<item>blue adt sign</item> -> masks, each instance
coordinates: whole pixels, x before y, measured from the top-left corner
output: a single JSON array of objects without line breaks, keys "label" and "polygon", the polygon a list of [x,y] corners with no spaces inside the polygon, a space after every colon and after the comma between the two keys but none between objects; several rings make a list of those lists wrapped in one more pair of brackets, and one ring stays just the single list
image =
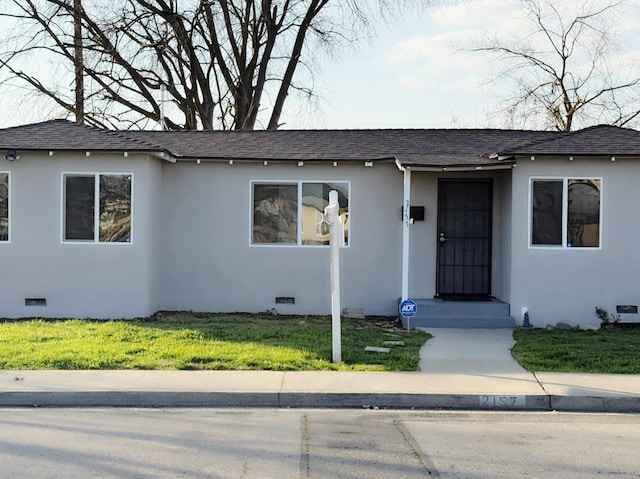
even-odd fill
[{"label": "blue adt sign", "polygon": [[417,312],[417,305],[413,300],[409,300],[409,299],[402,302],[399,307],[399,311],[403,316],[408,317],[413,317]]}]

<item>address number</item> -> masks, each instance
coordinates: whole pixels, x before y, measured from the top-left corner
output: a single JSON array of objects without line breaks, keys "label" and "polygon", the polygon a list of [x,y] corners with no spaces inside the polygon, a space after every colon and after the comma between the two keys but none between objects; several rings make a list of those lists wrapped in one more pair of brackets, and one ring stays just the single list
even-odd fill
[{"label": "address number", "polygon": [[482,395],[479,397],[480,405],[481,407],[490,408],[525,408],[525,396],[497,395]]}]

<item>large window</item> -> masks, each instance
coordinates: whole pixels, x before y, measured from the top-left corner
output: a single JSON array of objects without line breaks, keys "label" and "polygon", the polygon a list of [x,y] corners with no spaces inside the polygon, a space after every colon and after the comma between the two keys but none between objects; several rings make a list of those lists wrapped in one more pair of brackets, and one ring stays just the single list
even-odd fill
[{"label": "large window", "polygon": [[328,205],[329,191],[334,190],[338,191],[339,213],[345,227],[345,244],[348,244],[349,234],[349,205],[349,182],[320,182],[268,183],[254,182],[252,186],[252,244],[267,245],[287,244],[292,245],[329,245],[329,226],[324,215],[324,208]]},{"label": "large window", "polygon": [[531,183],[531,202],[532,206],[531,227],[531,246],[547,246],[573,248],[595,248],[600,247],[601,202],[601,179],[592,179],[554,178],[552,179],[533,179]]},{"label": "large window", "polygon": [[64,218],[63,237],[64,241],[94,242],[109,243],[131,243],[131,192],[132,174],[65,174],[63,178],[64,188]]},{"label": "large window", "polygon": [[9,173],[4,172],[0,172],[0,242],[5,242],[9,241]]}]

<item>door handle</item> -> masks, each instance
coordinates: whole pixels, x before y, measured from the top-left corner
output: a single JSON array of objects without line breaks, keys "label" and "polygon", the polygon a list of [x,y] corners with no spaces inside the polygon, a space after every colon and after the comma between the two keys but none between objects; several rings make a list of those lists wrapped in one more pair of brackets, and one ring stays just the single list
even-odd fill
[{"label": "door handle", "polygon": [[438,241],[441,243],[445,243],[447,240],[444,233],[441,233],[440,232]]}]

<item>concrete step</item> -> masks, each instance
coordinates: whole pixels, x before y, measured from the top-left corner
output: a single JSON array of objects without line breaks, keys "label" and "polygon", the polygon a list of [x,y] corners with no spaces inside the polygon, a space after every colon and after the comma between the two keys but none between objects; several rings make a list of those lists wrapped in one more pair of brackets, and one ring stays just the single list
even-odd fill
[{"label": "concrete step", "polygon": [[[470,301],[446,300],[438,298],[431,298],[427,299],[413,299],[417,306],[417,313],[409,319],[410,328],[421,327],[444,328],[484,328],[488,329],[509,328],[515,327],[515,320],[510,313],[510,305],[496,298],[478,301],[474,300]],[[403,325],[407,327],[407,319],[400,315]]]},{"label": "concrete step", "polygon": [[454,301],[435,298],[431,299],[414,299],[418,308],[418,314],[423,316],[444,315],[458,315],[497,316],[510,314],[510,305],[500,300],[494,298],[484,301]]},{"label": "concrete step", "polygon": [[404,327],[417,328],[450,328],[454,329],[458,328],[469,329],[513,329],[515,326],[515,318],[511,316],[486,316],[482,317],[472,316],[439,316],[421,317],[415,316],[411,318],[401,318]]}]

